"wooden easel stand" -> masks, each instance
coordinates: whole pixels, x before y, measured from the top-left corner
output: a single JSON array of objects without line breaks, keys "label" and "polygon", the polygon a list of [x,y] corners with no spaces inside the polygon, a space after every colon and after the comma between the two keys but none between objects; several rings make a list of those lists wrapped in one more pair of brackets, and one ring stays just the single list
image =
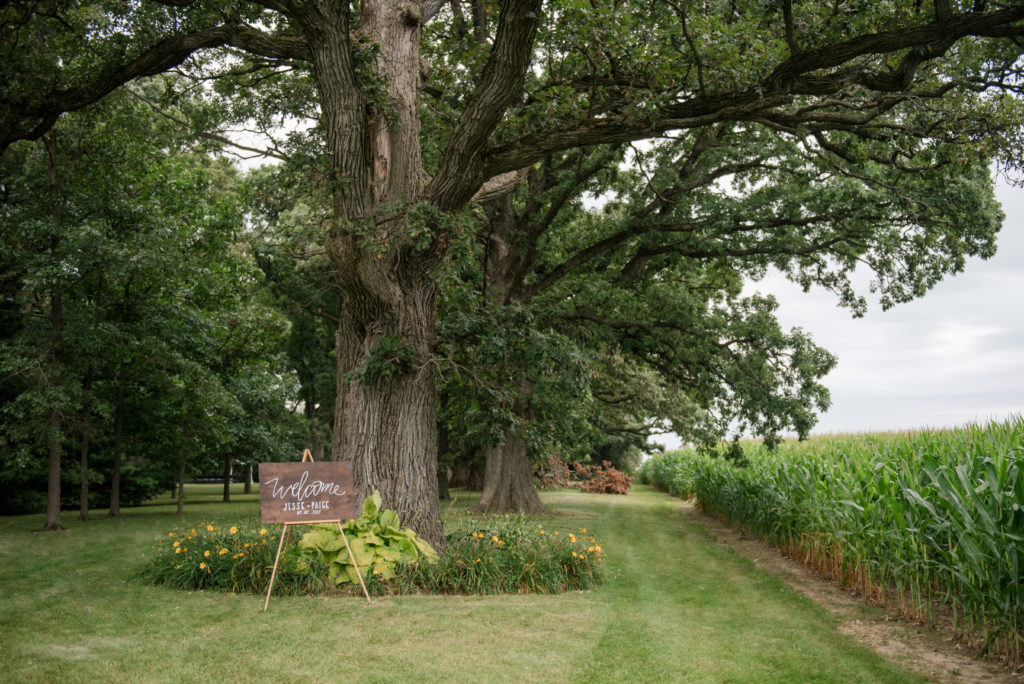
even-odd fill
[{"label": "wooden easel stand", "polygon": [[[276,576],[282,551],[290,537],[291,527],[298,524],[307,524],[305,523],[283,523],[284,527],[284,532],[281,536],[264,605],[264,612],[268,609],[269,601]],[[345,534],[340,520],[334,520],[332,521],[317,521],[320,522],[332,522],[336,523],[355,570],[365,596],[368,602],[372,602],[367,590],[360,571],[352,553],[349,543]],[[311,462],[314,460],[309,449],[306,449],[303,456],[302,462]]]}]

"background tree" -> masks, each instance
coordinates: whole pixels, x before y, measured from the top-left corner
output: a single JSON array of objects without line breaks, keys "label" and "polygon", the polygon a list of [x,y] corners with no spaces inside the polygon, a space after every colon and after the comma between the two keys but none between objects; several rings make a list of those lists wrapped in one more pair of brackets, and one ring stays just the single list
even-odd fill
[{"label": "background tree", "polygon": [[[235,172],[228,163],[214,162],[186,144],[177,124],[153,113],[148,105],[123,90],[88,110],[65,117],[41,144],[20,143],[1,158],[4,199],[2,252],[5,319],[11,323],[0,341],[4,402],[0,418],[4,486],[23,493],[9,500],[9,512],[26,512],[38,507],[32,496],[49,482],[48,527],[59,525],[61,473],[70,474],[73,463],[57,457],[55,469],[40,468],[39,449],[78,447],[81,518],[105,496],[111,515],[119,514],[122,498],[137,504],[171,481],[179,455],[181,414],[194,414],[188,428],[199,454],[247,452],[249,459],[291,451],[283,396],[287,387],[278,349],[284,330],[282,321],[259,300],[255,265],[240,249],[241,214],[231,189]],[[56,414],[60,438],[45,443],[42,436],[52,434]],[[190,397],[181,398],[187,382]],[[72,481],[64,477],[65,494]]]}]

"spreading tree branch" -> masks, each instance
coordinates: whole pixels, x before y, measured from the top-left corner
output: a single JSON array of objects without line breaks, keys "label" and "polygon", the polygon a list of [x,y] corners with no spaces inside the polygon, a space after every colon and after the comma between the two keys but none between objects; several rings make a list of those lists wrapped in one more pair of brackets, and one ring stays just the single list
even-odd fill
[{"label": "spreading tree branch", "polygon": [[526,73],[529,68],[537,26],[540,18],[541,0],[503,0],[495,41],[481,75],[479,84],[470,97],[461,116],[455,126],[437,172],[427,191],[433,203],[443,209],[453,209],[465,204],[485,179],[524,167],[528,164],[507,168],[498,173],[485,173],[480,162],[489,136],[508,108],[520,98]]},{"label": "spreading tree branch", "polygon": [[247,25],[225,24],[217,27],[162,39],[134,57],[127,59],[120,56],[96,71],[97,76],[89,82],[56,92],[16,95],[4,101],[0,108],[0,154],[15,141],[22,139],[38,139],[50,129],[62,113],[80,109],[99,100],[117,88],[135,79],[159,74],[179,65],[199,50],[228,45],[265,57],[304,60],[310,57],[305,42],[299,38],[272,36]]}]

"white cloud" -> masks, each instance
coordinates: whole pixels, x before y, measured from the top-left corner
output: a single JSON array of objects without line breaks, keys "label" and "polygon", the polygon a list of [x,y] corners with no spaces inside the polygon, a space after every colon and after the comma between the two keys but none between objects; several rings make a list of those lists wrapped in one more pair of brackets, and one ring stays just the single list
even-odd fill
[{"label": "white cloud", "polygon": [[774,293],[780,302],[779,318],[785,327],[801,326],[820,344],[840,357],[837,369],[824,380],[833,395],[833,407],[823,415],[815,432],[863,431],[953,426],[978,420],[1001,419],[1012,413],[1024,412],[1024,190],[1002,184],[997,191],[1007,217],[998,241],[998,254],[990,260],[970,259],[965,272],[946,280],[921,299],[884,312],[875,304],[863,319],[854,320],[836,305],[834,296],[818,291],[806,293],[778,276],[759,283],[756,288]]},{"label": "white cloud", "polygon": [[[817,289],[806,293],[776,272],[746,289],[774,294],[779,301],[778,319],[785,328],[799,327],[810,333],[815,342],[838,356],[838,366],[823,382],[831,391],[833,405],[821,418],[813,433],[885,431],[933,427],[951,427],[1024,413],[1024,189],[1001,184],[996,189],[1007,218],[997,241],[999,253],[990,260],[970,259],[963,273],[946,280],[920,299],[883,312],[875,301],[862,319],[853,319],[848,311],[838,307],[835,295]],[[858,272],[854,281],[865,295],[870,275]],[[673,434],[656,439],[674,449],[679,443]]]}]

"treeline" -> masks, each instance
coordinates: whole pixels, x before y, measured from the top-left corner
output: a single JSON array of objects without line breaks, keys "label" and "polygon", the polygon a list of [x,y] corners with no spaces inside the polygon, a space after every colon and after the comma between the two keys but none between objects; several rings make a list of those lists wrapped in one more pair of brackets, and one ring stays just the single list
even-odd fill
[{"label": "treeline", "polygon": [[126,91],[64,119],[39,142],[15,145],[0,160],[3,238],[0,242],[0,435],[0,514],[43,511],[48,496],[88,517],[89,508],[101,506],[118,516],[122,504],[137,504],[163,490],[179,485],[197,474],[241,468],[260,460],[288,458],[301,443],[302,427],[288,411],[297,399],[296,380],[286,361],[287,320],[264,291],[262,275],[251,256],[245,232],[244,186],[231,163],[215,158]]}]

